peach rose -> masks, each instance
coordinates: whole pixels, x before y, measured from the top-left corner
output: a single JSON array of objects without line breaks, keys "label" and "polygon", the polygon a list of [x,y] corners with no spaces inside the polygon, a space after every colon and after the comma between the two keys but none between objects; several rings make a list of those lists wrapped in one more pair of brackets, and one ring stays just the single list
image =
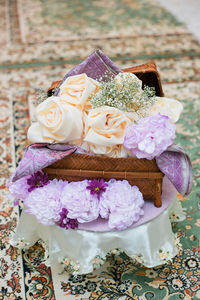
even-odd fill
[{"label": "peach rose", "polygon": [[84,73],[82,74],[68,77],[61,85],[60,88],[60,92],[59,94],[63,100],[64,100],[68,103],[73,106],[77,106],[82,110],[87,110],[91,108],[91,104],[88,101],[90,97],[96,93],[99,89],[99,83],[93,79],[89,77]]},{"label": "peach rose", "polygon": [[147,114],[148,115],[155,115],[159,113],[162,115],[165,115],[169,117],[172,122],[177,122],[183,109],[183,108],[182,104],[178,101],[177,100],[164,97],[156,97],[156,101],[154,105],[152,106]]},{"label": "peach rose", "polygon": [[122,145],[124,140],[125,129],[127,125],[131,123],[130,117],[127,117],[125,113],[116,108],[107,106],[103,106],[95,109],[91,109],[88,114],[86,118],[85,131],[85,136],[84,141],[88,143],[89,150],[97,154],[104,154],[117,157],[116,156],[120,157],[122,153],[122,148],[118,146],[116,152],[116,145]]},{"label": "peach rose", "polygon": [[58,97],[53,96],[48,98],[43,102],[37,106],[36,111],[36,116],[37,122],[33,123],[30,127],[28,131],[28,138],[31,142],[35,143],[39,142],[44,143],[52,143],[56,142],[65,143],[70,142],[77,139],[80,139],[82,134],[83,128],[82,115],[81,111],[74,107],[70,105]]}]

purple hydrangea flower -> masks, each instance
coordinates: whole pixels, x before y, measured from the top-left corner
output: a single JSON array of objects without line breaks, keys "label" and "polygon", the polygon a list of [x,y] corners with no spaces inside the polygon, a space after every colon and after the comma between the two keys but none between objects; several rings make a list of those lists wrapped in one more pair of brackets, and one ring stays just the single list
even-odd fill
[{"label": "purple hydrangea flower", "polygon": [[37,172],[32,175],[27,179],[27,183],[29,186],[28,191],[30,192],[37,188],[43,187],[44,186],[50,183],[49,179],[48,178],[48,174],[41,172],[43,171],[39,171]]},{"label": "purple hydrangea flower", "polygon": [[86,222],[90,222],[98,218],[99,214],[99,202],[98,198],[96,194],[92,195],[90,192],[87,188],[88,184],[88,180],[82,180],[84,181],[75,182],[71,182],[65,186],[61,197],[62,207],[66,208],[68,211],[68,218],[75,219],[77,219],[78,222],[82,223]]},{"label": "purple hydrangea flower", "polygon": [[101,195],[101,194],[106,191],[106,187],[109,185],[103,180],[105,179],[99,179],[101,180],[95,179],[94,179],[90,181],[88,186],[87,187],[88,190],[90,190],[91,195],[95,195],[96,194],[98,198],[99,200]]},{"label": "purple hydrangea flower", "polygon": [[137,222],[140,217],[144,214],[143,208],[144,202],[143,197],[137,186],[131,186],[127,180],[120,181],[120,180],[111,179],[108,183],[108,186],[106,190],[102,195],[100,201],[99,208],[101,217],[108,219],[108,225],[111,229],[115,229],[122,230],[127,228],[131,226],[133,222]]},{"label": "purple hydrangea flower", "polygon": [[66,208],[62,208],[62,211],[59,213],[60,217],[58,224],[61,228],[69,229],[73,229],[78,228],[78,224],[77,219],[72,219],[68,218],[68,210]]},{"label": "purple hydrangea flower", "polygon": [[160,114],[156,114],[158,115],[141,118],[137,124],[133,124],[126,129],[124,143],[124,147],[131,151],[134,156],[135,154],[137,158],[143,158],[152,159],[158,156],[166,150],[173,142],[175,138],[175,134],[176,128],[175,124],[172,123],[168,117]]}]

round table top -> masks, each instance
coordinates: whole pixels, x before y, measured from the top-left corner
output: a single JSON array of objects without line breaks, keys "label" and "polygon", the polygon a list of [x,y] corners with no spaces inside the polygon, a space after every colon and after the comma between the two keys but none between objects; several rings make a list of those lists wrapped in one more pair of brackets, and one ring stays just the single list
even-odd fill
[{"label": "round table top", "polygon": [[[133,228],[143,224],[150,221],[161,214],[169,205],[172,201],[176,195],[177,191],[176,190],[172,184],[167,178],[166,175],[163,180],[162,197],[162,206],[158,208],[159,207],[155,207],[154,202],[151,200],[145,200],[144,209],[144,215],[140,217],[138,221],[132,224],[129,228]],[[111,230],[108,225],[108,220],[107,220],[100,217],[99,218],[91,222],[85,223],[79,223],[78,229],[89,231],[100,232],[114,231],[116,230]]]}]

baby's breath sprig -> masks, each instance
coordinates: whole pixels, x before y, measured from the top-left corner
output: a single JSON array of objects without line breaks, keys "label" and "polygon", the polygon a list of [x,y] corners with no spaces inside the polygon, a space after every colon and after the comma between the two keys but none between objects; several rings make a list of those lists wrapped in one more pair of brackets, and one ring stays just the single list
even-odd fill
[{"label": "baby's breath sprig", "polygon": [[155,89],[147,86],[146,85],[142,91],[140,81],[132,79],[134,78],[126,74],[126,76],[121,76],[118,81],[114,78],[107,82],[100,80],[100,89],[90,100],[93,108],[104,106],[109,106],[117,108],[121,110],[129,111],[133,111],[137,112],[141,109],[153,104],[155,101]]},{"label": "baby's breath sprig", "polygon": [[155,103],[156,99],[156,94],[155,89],[154,87],[150,87],[146,85],[145,85],[143,89],[143,93],[142,98],[146,99],[146,102],[148,106],[151,105],[153,105]]},{"label": "baby's breath sprig", "polygon": [[145,84],[143,90],[148,97],[154,97],[155,95],[155,88],[154,87],[150,87],[146,85]]},{"label": "baby's breath sprig", "polygon": [[36,105],[38,105],[43,102],[43,101],[47,99],[47,93],[44,89],[40,88],[37,88],[36,91]]}]

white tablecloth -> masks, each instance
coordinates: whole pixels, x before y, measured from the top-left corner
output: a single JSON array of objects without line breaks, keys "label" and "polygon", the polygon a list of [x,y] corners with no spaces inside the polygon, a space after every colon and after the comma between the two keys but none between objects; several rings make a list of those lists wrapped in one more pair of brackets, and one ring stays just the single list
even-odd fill
[{"label": "white tablecloth", "polygon": [[183,220],[184,216],[181,205],[175,197],[171,203],[160,215],[141,225],[121,231],[99,232],[95,232],[79,229],[75,230],[69,229],[70,230],[63,229],[57,226],[45,226],[39,223],[34,216],[22,212],[16,231],[11,240],[11,244],[19,248],[27,249],[37,241],[41,241],[46,250],[47,263],[62,263],[67,270],[75,274],[80,274],[92,272],[94,268],[99,267],[103,262],[108,252],[116,253],[119,251],[123,251],[132,258],[137,260],[147,267],[154,267],[163,264],[174,257],[178,253],[179,244],[177,239],[172,230],[171,226],[170,215],[175,215],[177,220]]}]

